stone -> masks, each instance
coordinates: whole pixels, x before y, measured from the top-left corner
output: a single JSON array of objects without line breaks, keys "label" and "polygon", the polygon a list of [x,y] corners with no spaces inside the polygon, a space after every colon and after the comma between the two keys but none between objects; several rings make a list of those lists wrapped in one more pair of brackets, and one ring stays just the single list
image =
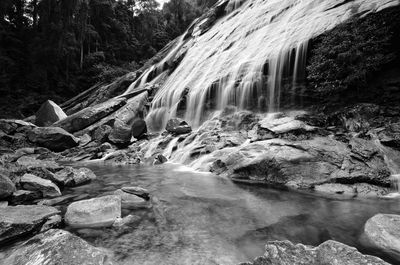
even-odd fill
[{"label": "stone", "polygon": [[102,143],[108,141],[108,137],[112,130],[111,126],[107,125],[101,125],[93,131],[92,135],[92,139],[98,142]]},{"label": "stone", "polygon": [[155,156],[154,154],[154,158],[153,165],[163,164],[167,162],[168,160],[164,155],[160,154],[156,154]]},{"label": "stone", "polygon": [[76,195],[66,195],[64,196],[63,196],[51,199],[46,199],[42,200],[37,203],[39,205],[44,205],[49,206],[58,205],[66,202],[76,197]]},{"label": "stone", "polygon": [[30,174],[26,174],[21,177],[20,184],[24,189],[41,193],[43,197],[57,197],[62,195],[59,188],[54,183],[49,180],[43,179],[34,175]]},{"label": "stone", "polygon": [[166,130],[170,133],[176,135],[184,134],[189,133],[193,130],[192,129],[187,123],[187,122],[179,118],[174,118],[167,121]]},{"label": "stone", "polygon": [[14,204],[21,204],[32,201],[36,199],[41,198],[42,196],[41,192],[24,190],[17,190],[12,194],[11,201]]},{"label": "stone", "polygon": [[126,104],[126,99],[121,98],[119,99],[112,99],[102,103],[92,106],[85,108],[75,113],[60,121],[55,123],[54,126],[60,127],[70,133],[74,133],[84,129],[85,128],[107,116],[114,112]]},{"label": "stone", "polygon": [[6,134],[12,134],[16,132],[19,128],[20,129],[24,127],[29,128],[37,127],[34,124],[20,120],[6,119],[0,119],[0,131],[4,132]]},{"label": "stone", "polygon": [[0,173],[0,199],[4,199],[12,195],[12,194],[16,189],[14,183],[6,176]]},{"label": "stone", "polygon": [[127,209],[132,209],[147,208],[149,207],[149,203],[144,199],[143,198],[131,193],[124,192],[123,190],[119,189],[114,192],[114,194],[121,197],[122,207],[122,208]]},{"label": "stone", "polygon": [[0,264],[5,265],[11,264],[16,265],[24,265],[28,264],[33,265],[70,265],[74,264],[97,265],[112,265],[113,263],[109,254],[103,250],[92,246],[82,239],[66,231],[57,229],[52,229],[30,239],[16,249],[10,251],[0,263]]},{"label": "stone", "polygon": [[136,138],[137,139],[141,139],[147,132],[147,127],[146,122],[142,119],[137,119],[132,123],[131,127],[132,137]]},{"label": "stone", "polygon": [[396,259],[400,261],[400,215],[386,214],[377,214],[368,220],[365,225],[362,237],[362,242],[368,246],[382,251]]},{"label": "stone", "polygon": [[121,217],[121,197],[113,195],[106,196],[74,202],[68,206],[65,216],[65,222],[70,226],[76,228],[82,228],[89,227],[87,228],[98,227],[105,227],[112,226],[116,219]]},{"label": "stone", "polygon": [[35,124],[38,126],[43,127],[48,126],[67,117],[67,116],[64,112],[57,104],[50,100],[48,100],[44,103],[43,103],[35,115],[36,117]]},{"label": "stone", "polygon": [[62,222],[62,217],[59,215],[54,215],[50,217],[49,218],[46,222],[45,222],[41,228],[40,232],[42,233],[47,231],[51,229],[58,228],[61,226]]},{"label": "stone", "polygon": [[75,147],[79,145],[79,139],[75,137],[71,134],[61,128],[55,127],[41,127],[39,128],[35,128],[28,132],[28,139],[32,142],[42,147],[44,147],[56,152],[64,151],[64,150]]},{"label": "stone", "polygon": [[56,208],[46,206],[28,205],[21,205],[17,206],[9,206],[4,208],[0,208],[0,243],[16,239],[22,236],[27,234],[31,234],[40,230],[43,224],[51,217],[60,213]]},{"label": "stone", "polygon": [[79,137],[79,146],[82,147],[83,147],[89,144],[92,140],[92,138],[87,134],[85,134]]},{"label": "stone", "polygon": [[[49,160],[40,160],[30,156],[21,156],[16,162],[16,164],[22,167],[27,168],[31,170],[37,170],[37,169],[41,170],[44,175],[48,175],[48,173],[44,171],[48,170],[52,171],[56,171],[62,169],[62,168],[57,162]],[[47,169],[46,170],[42,170],[45,169]]]},{"label": "stone", "polygon": [[398,149],[400,149],[400,123],[394,123],[385,127],[385,130],[384,130],[378,134],[378,137],[380,141],[383,145]]},{"label": "stone", "polygon": [[103,143],[99,148],[100,151],[103,152],[108,151],[106,150],[111,150],[113,148],[111,144],[106,142],[107,143]]},{"label": "stone", "polygon": [[130,142],[132,137],[131,126],[130,126],[124,122],[118,119],[114,122],[113,128],[108,138],[109,138],[110,142],[119,146],[125,146],[129,145]]},{"label": "stone", "polygon": [[122,227],[136,222],[140,220],[140,217],[132,215],[129,215],[123,218],[116,218],[118,219],[114,222],[113,227]]},{"label": "stone", "polygon": [[302,121],[296,120],[292,117],[284,117],[275,119],[275,117],[270,117],[270,116],[258,122],[261,129],[267,129],[272,132],[276,134],[281,134],[296,131],[300,131],[311,132],[316,130],[316,128],[308,125]]},{"label": "stone", "polygon": [[151,197],[149,197],[149,192],[148,190],[141,187],[129,186],[131,187],[122,187],[121,190],[127,193],[133,194],[137,196],[141,197],[147,200]]},{"label": "stone", "polygon": [[58,184],[62,186],[65,186],[72,187],[85,184],[95,179],[96,179],[96,175],[93,172],[93,171],[87,168],[79,168],[65,167],[65,168],[59,171],[54,174],[54,181]]},{"label": "stone", "polygon": [[255,259],[254,262],[242,263],[242,265],[320,265],[355,265],[353,264],[362,265],[390,265],[377,257],[361,254],[356,248],[331,240],[329,240],[316,247],[307,246],[302,244],[294,244],[289,241],[272,241],[267,243],[266,247],[266,251],[264,255]]}]

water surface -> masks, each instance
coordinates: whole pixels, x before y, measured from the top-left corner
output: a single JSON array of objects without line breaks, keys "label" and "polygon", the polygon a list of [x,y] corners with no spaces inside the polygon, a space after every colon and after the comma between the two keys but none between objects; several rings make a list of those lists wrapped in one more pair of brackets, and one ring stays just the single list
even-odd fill
[{"label": "water surface", "polygon": [[393,213],[400,214],[400,201],[377,199],[344,199],[340,197],[327,198],[318,194],[310,194],[265,187],[233,184],[230,180],[211,174],[196,173],[178,165],[169,164],[157,166],[114,166],[88,164],[99,178],[87,185],[66,190],[64,194],[87,194],[87,198],[109,194],[123,186],[141,186],[149,190],[152,196],[152,208],[140,211],[124,210],[123,215],[133,214],[137,216],[137,221],[123,228],[84,229],[72,231],[95,245],[113,251],[117,260],[122,264],[231,264],[247,261],[263,254],[265,243],[269,240],[290,240],[297,243],[317,245],[329,239],[333,239],[358,248],[365,253],[374,253],[359,244],[359,237],[366,220],[377,213]]}]

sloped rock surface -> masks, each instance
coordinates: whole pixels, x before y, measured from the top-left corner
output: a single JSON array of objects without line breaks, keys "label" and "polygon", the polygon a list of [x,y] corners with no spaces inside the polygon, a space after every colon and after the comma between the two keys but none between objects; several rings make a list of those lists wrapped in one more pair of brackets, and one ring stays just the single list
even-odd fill
[{"label": "sloped rock surface", "polygon": [[47,220],[51,217],[60,213],[58,209],[52,207],[32,205],[23,206],[9,206],[4,208],[0,208],[0,243],[7,241],[16,239],[23,235],[30,234],[38,231]]},{"label": "sloped rock surface", "polygon": [[29,132],[28,137],[30,141],[38,145],[49,149],[56,152],[65,150],[79,145],[79,139],[75,137],[66,131],[61,128],[53,127],[42,127],[40,128],[36,128]]},{"label": "sloped rock surface", "polygon": [[8,254],[4,260],[0,261],[0,265],[24,265],[28,264],[35,265],[70,265],[74,264],[97,265],[113,265],[112,261],[108,254],[103,250],[94,247],[78,237],[64,230],[53,229],[34,237],[27,241],[18,249]]},{"label": "sloped rock surface", "polygon": [[54,183],[49,180],[43,179],[34,175],[30,174],[26,174],[20,179],[20,184],[24,189],[32,191],[41,193],[43,197],[57,197],[62,195],[59,188]]},{"label": "sloped rock surface", "polygon": [[43,127],[48,126],[54,123],[67,117],[67,116],[64,112],[57,104],[50,100],[48,100],[44,103],[43,103],[39,110],[37,111],[35,115],[36,116],[35,125]]}]

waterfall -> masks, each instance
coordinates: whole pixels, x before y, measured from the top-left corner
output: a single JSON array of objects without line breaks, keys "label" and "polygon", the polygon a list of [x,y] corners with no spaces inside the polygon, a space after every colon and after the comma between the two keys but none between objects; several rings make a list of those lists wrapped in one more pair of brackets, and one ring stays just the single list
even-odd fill
[{"label": "waterfall", "polygon": [[[176,41],[175,45],[164,59],[147,70],[127,91],[144,85],[156,76],[167,71],[175,60],[180,61],[162,84],[154,97],[146,122],[152,131],[161,131],[169,118],[177,116],[183,117],[194,128],[198,127],[215,111],[220,110],[229,105],[234,105],[240,110],[250,110],[260,112],[273,112],[279,110],[285,90],[295,95],[305,77],[306,58],[310,39],[331,29],[353,16],[377,11],[381,7],[390,4],[394,0],[389,0],[384,3],[380,0],[232,0],[221,0],[217,5],[221,6],[226,2],[224,14],[213,21],[209,18],[199,19],[193,23],[189,30]],[[204,31],[209,19],[214,24]],[[285,101],[294,100],[285,98]]]}]

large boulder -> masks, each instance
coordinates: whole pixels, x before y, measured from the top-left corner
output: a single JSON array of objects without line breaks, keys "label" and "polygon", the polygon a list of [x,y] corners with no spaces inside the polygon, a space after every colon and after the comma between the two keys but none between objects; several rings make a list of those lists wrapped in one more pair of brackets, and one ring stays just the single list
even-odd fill
[{"label": "large boulder", "polygon": [[65,215],[65,222],[70,226],[75,228],[90,227],[105,227],[112,226],[116,219],[121,217],[121,196],[109,195],[111,196],[107,196],[74,202],[68,206],[67,211]]},{"label": "large boulder", "polygon": [[50,100],[47,100],[46,102],[42,104],[39,110],[35,113],[36,118],[35,125],[43,127],[48,126],[67,117],[67,116],[64,112],[57,104]]},{"label": "large boulder", "polygon": [[124,146],[129,145],[130,142],[132,137],[132,130],[131,126],[130,126],[124,122],[118,119],[114,122],[113,128],[108,138],[109,138],[110,142],[120,146]]},{"label": "large boulder", "polygon": [[62,186],[67,186],[71,187],[81,185],[89,182],[96,178],[96,176],[93,172],[93,171],[87,168],[79,168],[65,167],[65,168],[59,171],[54,174],[54,178],[53,180],[58,184]]},{"label": "large boulder", "polygon": [[42,147],[44,147],[56,152],[63,151],[70,148],[75,147],[79,145],[79,139],[75,137],[71,134],[61,128],[55,127],[41,127],[39,128],[35,128],[28,133],[28,139],[32,142]]},{"label": "large boulder", "polygon": [[255,259],[253,263],[242,263],[242,265],[320,265],[355,265],[353,264],[362,265],[389,265],[388,263],[376,257],[361,254],[357,249],[335,241],[329,240],[316,247],[307,246],[302,244],[294,244],[288,241],[276,241],[268,242],[266,246],[266,251],[264,255]]},{"label": "large boulder", "polygon": [[73,133],[82,130],[92,124],[98,121],[114,112],[126,104],[126,100],[122,98],[120,99],[113,99],[91,107],[88,107],[77,112],[60,121],[55,123],[54,125],[62,128],[71,133]]},{"label": "large boulder", "polygon": [[9,206],[4,208],[0,208],[0,244],[4,242],[16,239],[22,236],[27,234],[31,234],[39,231],[44,223],[51,217],[55,215],[59,214],[59,210],[53,207],[33,205],[28,205],[24,206],[20,205],[15,207]]},{"label": "large boulder", "polygon": [[192,129],[187,123],[187,122],[179,118],[174,118],[167,121],[166,130],[170,133],[176,135],[189,133],[193,130]]},{"label": "large boulder", "polygon": [[6,176],[0,173],[0,199],[3,199],[9,197],[15,190],[15,186],[13,182]]},{"label": "large boulder", "polygon": [[400,261],[400,215],[386,214],[377,214],[371,218],[367,221],[364,227],[364,232],[362,238],[364,243],[388,254]]},{"label": "large boulder", "polygon": [[0,263],[0,265],[24,265],[28,264],[35,265],[70,265],[74,264],[97,265],[111,265],[112,263],[110,256],[106,251],[92,246],[80,238],[64,230],[53,229],[38,235],[28,240],[21,246],[14,250],[10,251]]},{"label": "large boulder", "polygon": [[41,193],[43,197],[57,197],[62,195],[59,188],[52,181],[45,179],[43,179],[34,175],[30,174],[26,174],[21,177],[20,181],[20,185],[26,190],[32,191],[39,192]]}]

